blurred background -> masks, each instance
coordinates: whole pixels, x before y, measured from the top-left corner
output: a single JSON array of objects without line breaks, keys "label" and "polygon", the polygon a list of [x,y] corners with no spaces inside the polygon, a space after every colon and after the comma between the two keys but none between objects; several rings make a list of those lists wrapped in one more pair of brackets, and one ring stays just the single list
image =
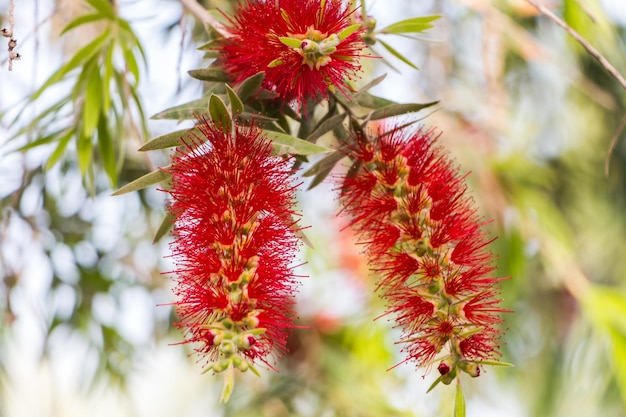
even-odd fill
[{"label": "blurred background", "polygon": [[[338,212],[332,180],[306,192],[307,178],[298,197],[312,247],[303,247],[297,274],[306,275],[298,299],[299,326],[289,341],[290,352],[277,362],[278,373],[240,374],[229,404],[217,404],[223,378],[204,374],[187,347],[176,345],[183,336],[171,326],[173,297],[167,236],[152,243],[165,211],[165,194],[154,187],[112,198],[115,189],[168,162],[168,152],[136,152],[141,144],[153,137],[186,127],[174,121],[148,119],[162,110],[201,97],[204,84],[186,73],[208,63],[198,46],[210,40],[202,24],[176,0],[23,0],[14,2],[14,33],[21,58],[9,73],[4,37],[0,42],[0,417],[112,416],[272,416],[452,416],[454,387],[441,386],[425,394],[435,375],[407,364],[388,370],[403,359],[395,342],[399,333],[387,319],[374,320],[383,311],[366,264]],[[507,316],[502,360],[516,364],[514,368],[488,368],[479,379],[464,380],[469,416],[533,416],[622,417],[626,415],[626,137],[626,95],[620,84],[562,29],[524,0],[366,0],[367,14],[376,18],[380,27],[412,16],[442,15],[419,40],[391,37],[386,41],[421,68],[417,71],[382,50],[381,54],[395,69],[378,59],[364,60],[363,83],[386,72],[388,77],[371,91],[398,102],[441,101],[436,111],[423,112],[423,123],[443,131],[442,142],[468,175],[470,190],[496,241],[490,247],[498,254],[498,275],[512,277],[503,283],[503,304],[516,312]],[[626,71],[626,4],[621,0],[545,0],[545,4],[600,51],[623,75]],[[10,0],[0,0],[0,27],[9,27]],[[204,1],[205,8],[229,10],[228,0]],[[82,16],[81,27],[61,33],[69,23]],[[104,25],[96,14],[106,15],[114,24]]]}]

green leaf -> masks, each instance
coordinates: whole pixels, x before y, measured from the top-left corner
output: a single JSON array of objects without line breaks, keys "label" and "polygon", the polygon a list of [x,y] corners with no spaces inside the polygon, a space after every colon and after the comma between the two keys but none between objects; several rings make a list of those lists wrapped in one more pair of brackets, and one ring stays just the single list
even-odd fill
[{"label": "green leaf", "polygon": [[227,108],[223,100],[219,96],[212,94],[209,100],[209,113],[211,118],[217,127],[221,128],[224,133],[230,132],[232,128],[232,120]]},{"label": "green leaf", "polygon": [[158,242],[173,226],[175,220],[175,216],[168,211],[165,215],[158,228],[153,239],[153,244]]},{"label": "green leaf", "polygon": [[314,176],[308,188],[309,190],[320,184],[328,175],[339,161],[345,157],[344,152],[336,151],[326,156],[317,162],[310,168],[302,174],[305,177]]},{"label": "green leaf", "polygon": [[230,81],[229,77],[222,70],[214,68],[204,68],[202,69],[189,70],[188,73],[191,77],[201,80],[205,81],[226,82]]},{"label": "green leaf", "polygon": [[428,393],[434,389],[438,384],[442,382],[442,376],[440,375],[430,386],[426,392],[427,393]]},{"label": "green leaf", "polygon": [[81,174],[84,176],[87,172],[91,164],[93,152],[93,144],[91,136],[87,136],[81,133],[77,138],[77,154],[78,164]]},{"label": "green leaf", "polygon": [[135,57],[131,48],[126,47],[125,44],[122,44],[123,55],[126,63],[126,68],[133,74],[135,83],[136,85],[139,81],[139,68]]},{"label": "green leaf", "polygon": [[[207,10],[207,11],[216,21],[224,26],[228,25],[228,21],[226,17],[223,13],[218,10],[214,9],[209,9],[211,10]],[[214,29],[218,30],[219,29],[214,27]]]},{"label": "green leaf", "polygon": [[98,137],[98,145],[102,159],[102,163],[104,170],[108,177],[112,188],[117,188],[117,171],[115,149],[114,143],[111,137],[106,119],[101,116],[97,127]]},{"label": "green leaf", "polygon": [[[40,113],[35,117],[29,120],[30,123],[21,129],[12,136],[10,140],[12,140],[21,136],[27,132],[29,132],[37,128],[40,121],[51,115],[54,115],[50,118],[58,117],[57,115],[71,100],[70,96],[65,96],[55,103],[51,105],[45,110]],[[15,124],[18,119],[25,114],[24,110],[26,109],[26,106],[21,109],[21,110],[16,117],[12,120],[11,124]],[[71,106],[67,106],[68,108]]]},{"label": "green leaf", "polygon": [[221,43],[221,40],[217,39],[213,39],[201,45],[196,48],[197,50],[210,51],[215,49],[219,47]]},{"label": "green leaf", "polygon": [[357,96],[355,101],[361,106],[373,109],[378,109],[395,104],[399,104],[390,100],[380,97],[372,95],[368,93],[362,93]]},{"label": "green leaf", "polygon": [[347,27],[337,34],[340,40],[344,40],[345,39],[358,30],[361,26],[361,24],[355,24]]},{"label": "green leaf", "polygon": [[100,118],[102,103],[102,82],[100,74],[100,69],[96,64],[92,68],[88,77],[84,99],[83,116],[83,122],[82,131],[84,136],[90,137],[97,126]]},{"label": "green leaf", "polygon": [[147,65],[147,61],[146,56],[141,43],[135,34],[130,25],[127,21],[121,18],[116,17],[115,21],[121,29],[121,33],[125,39],[128,39],[127,45],[134,45],[139,52],[142,58],[144,65]]},{"label": "green leaf", "polygon": [[263,131],[273,143],[274,149],[274,153],[278,155],[286,154],[305,155],[312,155],[324,153],[333,151],[331,149],[314,144],[287,134],[272,131],[264,130]]},{"label": "green leaf", "polygon": [[394,65],[382,56],[374,47],[370,45],[369,48],[375,56],[378,56],[381,62],[388,66],[391,69],[399,74],[401,73]]},{"label": "green leaf", "polygon": [[396,116],[419,111],[423,109],[434,105],[438,103],[438,101],[422,104],[417,103],[397,104],[392,104],[371,112],[369,119],[372,120],[377,120],[389,117]]},{"label": "green leaf", "polygon": [[152,119],[163,119],[186,120],[191,120],[196,119],[198,115],[206,114],[208,109],[208,98],[203,98],[169,108],[150,117]]},{"label": "green leaf", "polygon": [[419,70],[419,67],[418,67],[401,54],[395,49],[385,42],[379,39],[378,42],[382,44],[384,48],[397,58],[408,65],[417,70]]},{"label": "green leaf", "polygon": [[281,43],[292,48],[300,48],[302,43],[302,40],[297,38],[283,37],[278,37]]},{"label": "green leaf", "polygon": [[114,192],[111,196],[117,196],[131,192],[143,189],[166,180],[172,176],[168,171],[171,166],[167,166],[151,172],[127,184]]},{"label": "green leaf", "polygon": [[263,115],[244,111],[244,112],[237,117],[237,120],[246,122],[250,122],[251,121],[256,122],[271,123],[277,121],[278,119]]},{"label": "green leaf", "polygon": [[242,102],[246,102],[250,97],[254,95],[261,86],[265,76],[265,72],[260,72],[256,74],[249,77],[242,81],[236,89],[238,96]]},{"label": "green leaf", "polygon": [[189,141],[193,141],[197,139],[201,133],[199,128],[195,127],[189,129],[179,130],[154,138],[146,143],[137,150],[142,151],[147,151],[163,149],[178,146],[184,143],[185,140]]},{"label": "green leaf", "polygon": [[434,26],[429,23],[440,18],[442,16],[436,15],[431,16],[427,16],[412,18],[397,22],[390,25],[378,31],[378,33],[389,34],[415,33],[419,33],[429,29]]},{"label": "green leaf", "polygon": [[51,143],[58,139],[58,136],[63,133],[67,133],[67,129],[63,129],[53,133],[37,139],[31,142],[29,142],[15,150],[18,152],[23,152],[36,147],[47,144]]},{"label": "green leaf", "polygon": [[62,136],[59,140],[57,146],[46,163],[45,169],[50,170],[61,158],[64,154],[68,144],[73,135],[74,131],[73,130],[69,130],[66,135]]},{"label": "green leaf", "polygon": [[32,99],[33,100],[37,99],[49,86],[58,82],[70,71],[78,67],[98,53],[109,39],[110,35],[110,31],[107,28],[103,33],[81,49],[64,65],[49,77],[43,85],[33,94]]},{"label": "green leaf", "polygon": [[457,381],[456,391],[455,396],[455,400],[454,417],[466,417],[466,407],[465,400],[460,381],[460,377]]},{"label": "green leaf", "polygon": [[115,12],[110,1],[104,0],[86,0],[89,4],[101,13],[110,18],[113,19],[116,17]]},{"label": "green leaf", "polygon": [[107,18],[108,17],[101,13],[94,13],[90,14],[82,15],[72,21],[61,31],[59,35],[61,36],[75,28],[85,24],[93,22]]},{"label": "green leaf", "polygon": [[229,399],[232,392],[234,388],[234,368],[232,358],[224,375],[224,384],[220,395],[219,402],[222,403],[226,403]]},{"label": "green leaf", "polygon": [[236,93],[230,86],[226,85],[226,89],[230,102],[231,109],[232,113],[233,116],[237,116],[243,112],[243,103],[237,95]]},{"label": "green leaf", "polygon": [[342,112],[341,114],[335,115],[320,123],[315,129],[305,140],[309,142],[313,143],[320,137],[326,133],[332,130],[341,124],[345,118],[347,114]]},{"label": "green leaf", "polygon": [[375,86],[379,84],[387,77],[387,76],[386,72],[370,81],[360,88],[356,94],[355,93],[355,97],[357,97]]},{"label": "green leaf", "polygon": [[514,367],[515,365],[510,363],[497,361],[489,360],[478,360],[476,361],[471,361],[473,362],[482,365],[495,366],[510,367]]},{"label": "green leaf", "polygon": [[106,54],[104,58],[104,75],[102,81],[102,104],[103,114],[107,114],[111,106],[111,97],[110,90],[111,80],[113,76],[114,67],[113,60],[114,48],[112,44],[108,49]]}]

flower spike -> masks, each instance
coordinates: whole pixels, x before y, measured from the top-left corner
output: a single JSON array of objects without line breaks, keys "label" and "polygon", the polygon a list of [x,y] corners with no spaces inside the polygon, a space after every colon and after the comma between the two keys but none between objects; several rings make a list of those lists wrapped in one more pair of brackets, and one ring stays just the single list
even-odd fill
[{"label": "flower spike", "polygon": [[239,82],[261,71],[265,71],[264,86],[287,102],[295,101],[302,107],[308,99],[324,99],[328,97],[328,92],[336,89],[340,91],[350,90],[346,82],[354,78],[360,70],[358,60],[365,46],[362,37],[364,30],[353,23],[352,13],[341,0],[282,0],[270,1],[248,0],[239,5],[233,17],[229,17],[227,28],[231,35],[223,40],[220,48],[224,69],[234,79]]},{"label": "flower spike", "polygon": [[269,356],[279,356],[285,351],[288,332],[293,326],[292,298],[298,285],[291,266],[300,243],[294,218],[294,191],[289,160],[271,154],[272,146],[258,128],[236,126],[232,134],[205,120],[201,120],[198,125],[203,137],[173,155],[171,168],[172,180],[170,213],[175,217],[174,238],[171,248],[176,267],[177,282],[174,291],[178,298],[175,308],[180,321],[176,324],[186,332],[186,343],[192,343],[208,370],[227,375],[222,400],[226,401],[232,389],[234,369],[255,371],[254,364],[260,362],[270,367]]},{"label": "flower spike", "polygon": [[418,130],[394,127],[390,132],[379,131],[372,139],[362,132],[357,133],[354,141],[343,150],[354,162],[352,171],[342,179],[339,189],[343,211],[351,217],[351,224],[364,247],[372,270],[380,276],[376,289],[386,301],[387,315],[391,315],[403,332],[400,342],[408,360],[415,362],[417,366],[429,366],[434,361],[440,361],[438,368],[443,383],[449,383],[462,371],[474,377],[480,375],[480,364],[498,359],[502,320],[500,314],[507,311],[500,307],[499,291],[495,284],[501,279],[491,278],[493,255],[485,248],[490,242],[483,230],[472,201],[467,195],[464,179],[436,141],[434,130]]}]

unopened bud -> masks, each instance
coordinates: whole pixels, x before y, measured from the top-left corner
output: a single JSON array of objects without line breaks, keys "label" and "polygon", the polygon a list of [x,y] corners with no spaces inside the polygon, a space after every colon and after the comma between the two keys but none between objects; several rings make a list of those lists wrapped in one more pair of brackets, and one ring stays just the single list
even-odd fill
[{"label": "unopened bud", "polygon": [[441,361],[437,369],[442,376],[448,374],[455,366],[455,362],[453,358],[451,357],[447,357]]},{"label": "unopened bud", "polygon": [[247,350],[251,348],[257,341],[255,337],[251,335],[247,334],[244,334],[237,338],[237,346],[242,349]]},{"label": "unopened bud", "polygon": [[214,372],[218,373],[222,372],[227,369],[230,365],[231,361],[227,359],[225,359],[220,361],[213,364],[212,368]]},{"label": "unopened bud", "polygon": [[249,368],[249,363],[244,359],[240,357],[234,357],[233,360],[233,364],[235,368],[242,372],[246,372]]},{"label": "unopened bud", "polygon": [[234,353],[236,349],[232,341],[226,340],[227,341],[222,341],[219,348],[220,352],[221,352],[227,355]]},{"label": "unopened bud", "polygon": [[480,367],[477,363],[473,362],[466,361],[462,361],[459,365],[461,369],[472,377],[476,377],[480,376]]}]

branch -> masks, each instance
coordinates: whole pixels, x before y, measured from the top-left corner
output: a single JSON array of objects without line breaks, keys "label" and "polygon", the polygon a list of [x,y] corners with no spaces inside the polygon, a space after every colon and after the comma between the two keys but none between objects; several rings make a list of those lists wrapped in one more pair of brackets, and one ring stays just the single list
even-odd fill
[{"label": "branch", "polygon": [[202,6],[195,0],[180,0],[184,7],[190,11],[194,15],[204,23],[212,27],[221,35],[226,38],[231,36],[222,23],[221,23],[216,19]]},{"label": "branch", "polygon": [[9,38],[8,45],[8,50],[9,54],[8,61],[9,65],[8,67],[9,71],[12,71],[13,60],[20,60],[20,54],[14,50],[17,45],[17,41],[14,37],[14,28],[15,24],[14,19],[14,6],[15,8],[14,0],[10,0],[9,9],[9,29],[3,27],[0,32],[2,36]]},{"label": "branch", "polygon": [[626,90],[626,81],[616,68],[596,49],[585,39],[564,21],[543,5],[534,0],[525,0],[561,27],[569,34],[593,57],[599,62],[601,66],[619,82],[622,87]]}]

